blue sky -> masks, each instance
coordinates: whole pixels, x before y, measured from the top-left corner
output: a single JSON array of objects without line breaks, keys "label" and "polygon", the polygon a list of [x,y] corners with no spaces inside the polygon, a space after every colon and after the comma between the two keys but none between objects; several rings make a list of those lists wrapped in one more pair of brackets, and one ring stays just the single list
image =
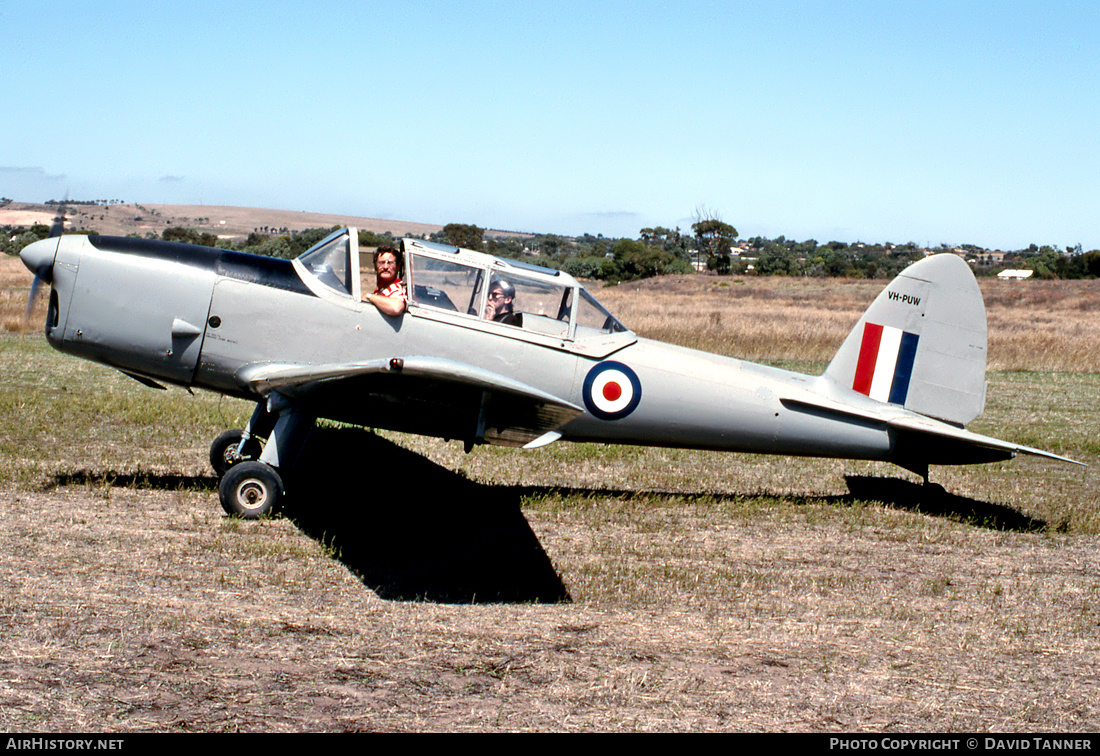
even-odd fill
[{"label": "blue sky", "polygon": [[1013,250],[1034,243],[1100,248],[1100,3],[1088,2],[533,2],[126,2],[118,1],[33,3],[0,0],[0,103],[0,195],[33,202],[57,198],[119,198],[130,202],[246,205],[530,231],[634,237],[645,226],[689,227],[698,208],[715,212],[745,235],[828,240],[971,243]]}]

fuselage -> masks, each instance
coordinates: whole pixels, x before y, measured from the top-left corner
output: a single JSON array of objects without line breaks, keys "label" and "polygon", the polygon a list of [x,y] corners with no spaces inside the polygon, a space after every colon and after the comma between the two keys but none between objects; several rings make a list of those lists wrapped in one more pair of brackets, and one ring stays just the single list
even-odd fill
[{"label": "fuselage", "polygon": [[[835,388],[821,379],[636,337],[625,329],[581,323],[582,300],[592,300],[578,283],[564,274],[515,268],[474,253],[460,255],[420,244],[408,272],[411,298],[406,314],[392,319],[358,297],[357,270],[341,273],[343,290],[303,263],[180,244],[101,237],[65,236],[60,239],[52,266],[52,291],[46,334],[51,344],[62,351],[109,365],[143,379],[198,387],[251,399],[262,399],[242,375],[262,365],[327,366],[429,357],[470,365],[542,391],[586,410],[559,429],[565,440],[817,456],[888,459],[894,440],[885,425],[792,409],[791,398],[835,397]],[[458,436],[470,408],[432,402],[433,397],[373,390],[358,392],[352,382],[333,390],[317,414],[358,424],[447,437]],[[474,301],[489,276],[507,275],[528,285],[525,327],[484,320]],[[445,308],[438,293],[454,282],[459,261],[467,266],[472,294],[469,310],[453,288]],[[53,239],[28,246],[27,267],[41,268]],[[536,295],[552,303],[535,304]]]}]

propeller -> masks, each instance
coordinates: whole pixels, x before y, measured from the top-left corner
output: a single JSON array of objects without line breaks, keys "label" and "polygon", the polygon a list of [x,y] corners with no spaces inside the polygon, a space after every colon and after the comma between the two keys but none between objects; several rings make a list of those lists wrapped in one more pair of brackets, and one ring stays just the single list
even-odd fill
[{"label": "propeller", "polygon": [[34,274],[20,336],[20,341],[28,328],[31,315],[42,283],[52,284],[52,268],[66,219],[68,197],[67,193],[56,214],[46,239],[30,244],[19,253],[25,266]]}]

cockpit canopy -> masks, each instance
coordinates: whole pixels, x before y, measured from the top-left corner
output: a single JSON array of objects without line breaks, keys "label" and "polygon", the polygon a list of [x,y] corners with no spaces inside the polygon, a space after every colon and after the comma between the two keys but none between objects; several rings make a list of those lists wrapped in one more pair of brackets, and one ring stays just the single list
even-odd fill
[{"label": "cockpit canopy", "polygon": [[446,246],[415,240],[405,240],[404,246],[411,279],[410,302],[560,338],[577,338],[576,329],[606,333],[628,333],[627,329],[572,277],[560,271],[513,260],[505,260]]},{"label": "cockpit canopy", "polygon": [[[563,272],[515,260],[503,259],[447,245],[407,238],[401,242],[404,258],[403,278],[409,294],[409,313],[414,316],[452,319],[470,325],[491,323],[505,327],[503,333],[536,335],[577,343],[594,341],[622,346],[636,337],[571,276]],[[373,288],[371,257],[359,254],[357,231],[351,227],[331,234],[297,258],[304,278],[311,278],[326,291],[359,301],[362,291]]]}]

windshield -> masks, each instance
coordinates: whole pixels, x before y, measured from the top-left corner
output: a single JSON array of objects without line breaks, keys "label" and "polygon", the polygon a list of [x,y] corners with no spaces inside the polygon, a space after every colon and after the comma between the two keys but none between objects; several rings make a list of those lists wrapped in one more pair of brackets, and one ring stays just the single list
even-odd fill
[{"label": "windshield", "polygon": [[581,288],[581,296],[577,316],[577,339],[583,336],[598,333],[608,334],[628,332],[627,328],[623,325],[586,290]]},{"label": "windshield", "polygon": [[348,229],[343,229],[327,237],[302,254],[298,259],[317,279],[329,287],[343,294],[353,294],[353,268],[351,258],[353,245],[357,255],[357,245],[352,243],[353,237]]}]

